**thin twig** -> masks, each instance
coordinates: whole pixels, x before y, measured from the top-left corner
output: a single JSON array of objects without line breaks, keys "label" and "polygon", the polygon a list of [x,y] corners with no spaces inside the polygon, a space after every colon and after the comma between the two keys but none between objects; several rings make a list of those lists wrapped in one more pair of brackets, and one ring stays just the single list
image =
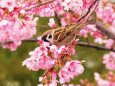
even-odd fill
[{"label": "thin twig", "polygon": [[[84,15],[79,19],[78,19],[76,23],[81,21],[83,19],[90,13],[91,9],[94,5],[95,3],[101,1],[99,0],[95,0],[88,9],[88,10],[85,15]],[[94,10],[95,10],[98,4],[96,5]],[[92,13],[91,12],[91,14],[92,14]],[[90,16],[90,15],[89,14],[89,16]]]},{"label": "thin twig", "polygon": [[56,19],[57,19],[59,26],[62,26],[60,20],[60,19],[56,12],[54,11]]},{"label": "thin twig", "polygon": [[40,6],[46,4],[53,2],[55,0],[52,0],[48,1],[41,3],[35,5],[25,10],[28,11],[32,10],[32,9]]}]

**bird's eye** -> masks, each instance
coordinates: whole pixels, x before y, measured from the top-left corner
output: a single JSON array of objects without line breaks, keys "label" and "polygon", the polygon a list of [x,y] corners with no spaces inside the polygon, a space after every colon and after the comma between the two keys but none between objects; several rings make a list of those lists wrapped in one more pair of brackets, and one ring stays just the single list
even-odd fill
[{"label": "bird's eye", "polygon": [[52,35],[50,34],[49,33],[48,38],[52,38]]},{"label": "bird's eye", "polygon": [[50,42],[45,38],[48,36],[43,36],[42,39],[43,41],[48,42]]}]

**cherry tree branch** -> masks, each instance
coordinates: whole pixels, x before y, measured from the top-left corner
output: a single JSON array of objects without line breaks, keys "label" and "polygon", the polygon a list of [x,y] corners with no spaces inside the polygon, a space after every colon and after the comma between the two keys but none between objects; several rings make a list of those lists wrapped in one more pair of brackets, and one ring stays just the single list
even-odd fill
[{"label": "cherry tree branch", "polygon": [[[112,49],[105,48],[107,47],[97,45],[93,43],[82,42],[78,41],[77,44],[79,46],[87,47],[92,48],[99,49],[100,50],[111,51],[115,52],[115,49],[110,48]],[[32,38],[34,39],[27,40],[23,40],[23,42],[37,42],[39,40]]]},{"label": "cherry tree branch", "polygon": [[[112,49],[110,49],[103,46],[100,46],[93,43],[84,42],[78,41],[77,44],[79,46],[91,48],[94,48],[100,50],[111,51],[115,52],[115,49],[110,48]],[[34,38],[33,39],[25,40],[22,41],[24,42],[37,42],[38,40]],[[11,43],[11,42],[10,41],[10,43]]]},{"label": "cherry tree branch", "polygon": [[91,43],[83,42],[77,42],[77,45],[80,46],[92,48],[99,49],[100,50],[111,51],[115,52],[115,49],[111,49],[113,48],[109,49],[103,46],[99,46],[95,44]]},{"label": "cherry tree branch", "polygon": [[[93,13],[91,11],[92,7],[96,4],[96,5],[93,11],[95,10],[98,5],[98,4],[95,3],[99,3],[100,0],[95,0],[88,9],[88,10],[85,15],[84,15],[79,19],[78,19],[76,23],[78,23],[79,22],[87,16],[88,19],[91,15]],[[91,12],[91,13],[90,14],[90,12]]]},{"label": "cherry tree branch", "polygon": [[53,2],[55,0],[52,0],[48,1],[41,3],[35,5],[25,10],[28,11],[32,10],[32,9],[40,6],[46,4]]},{"label": "cherry tree branch", "polygon": [[[77,45],[80,46],[86,47],[93,48],[101,50],[111,51],[115,52],[115,49],[111,49],[113,48],[109,49],[103,46],[99,46],[95,44],[86,42],[77,42]],[[115,33],[114,33],[109,30],[105,28],[99,23],[95,22],[97,29],[101,31],[102,33],[115,40]],[[26,40],[22,40],[22,42],[37,42],[38,40],[34,38],[32,39]],[[0,44],[5,44],[12,43],[10,40],[9,42],[3,43]],[[46,25],[46,27],[47,27],[47,26]]]},{"label": "cherry tree branch", "polygon": [[110,38],[114,39],[115,41],[115,33],[111,31],[110,30],[103,27],[100,23],[96,22],[94,24],[96,25],[97,29],[101,31],[102,33],[106,35]]},{"label": "cherry tree branch", "polygon": [[[103,46],[100,46],[93,43],[84,42],[78,41],[77,44],[79,46],[85,47],[98,49],[99,50],[111,51],[115,52],[115,49],[112,48],[110,49]],[[34,38],[26,40],[22,40],[22,42],[33,42],[31,43],[35,42],[38,42],[38,39]],[[0,43],[2,45],[3,44],[7,44],[12,43],[14,42],[6,42],[4,43]]]}]

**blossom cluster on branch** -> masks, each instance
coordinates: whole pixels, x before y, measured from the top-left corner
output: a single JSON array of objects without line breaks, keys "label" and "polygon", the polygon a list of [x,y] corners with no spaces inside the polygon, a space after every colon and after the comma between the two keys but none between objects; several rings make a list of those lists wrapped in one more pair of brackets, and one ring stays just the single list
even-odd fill
[{"label": "blossom cluster on branch", "polygon": [[[20,1],[14,0],[0,0],[0,43],[2,44],[3,48],[9,48],[13,51],[16,50],[17,46],[19,46],[21,44],[21,40],[24,40],[29,39],[35,35],[36,33],[36,23],[38,19],[39,18],[34,18],[32,14],[28,14],[26,11],[25,7],[28,6],[29,3],[23,2],[19,0]],[[11,43],[5,43],[7,42],[13,42]]]},{"label": "blossom cluster on branch", "polygon": [[[30,57],[23,62],[23,65],[25,65],[31,70],[35,71],[44,70],[46,71],[43,76],[42,75],[39,79],[42,83],[43,84],[47,86],[47,85],[52,86],[57,86],[57,83],[61,82],[60,83],[62,84],[66,82],[71,82],[69,81],[75,77],[75,76],[79,76],[78,75],[83,73],[84,69],[84,67],[83,67],[81,62],[77,60],[73,60],[71,56],[75,54],[75,50],[74,48],[76,44],[75,40],[72,44],[72,45],[65,46],[61,46],[51,45],[49,43],[45,42],[40,39],[39,39],[38,43],[41,45],[33,51],[32,51],[29,53]],[[59,82],[55,79],[58,77],[59,77]]]}]

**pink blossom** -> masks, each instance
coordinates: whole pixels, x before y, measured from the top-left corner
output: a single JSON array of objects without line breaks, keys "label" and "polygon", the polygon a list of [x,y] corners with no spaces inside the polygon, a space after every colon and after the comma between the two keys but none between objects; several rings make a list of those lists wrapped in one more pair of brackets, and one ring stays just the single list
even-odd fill
[{"label": "pink blossom", "polygon": [[105,47],[110,48],[108,49],[112,48],[113,44],[114,44],[114,40],[112,39],[107,39],[99,38],[95,38],[95,43],[104,44],[105,44]]},{"label": "pink blossom", "polygon": [[96,10],[97,12],[98,19],[99,17],[102,21],[103,19],[103,22],[110,23],[114,20],[114,16],[113,18],[114,12],[114,7],[113,9],[111,4],[107,4],[106,6],[102,8],[103,7],[100,7]]},{"label": "pink blossom", "polygon": [[67,68],[68,72],[75,76],[79,76],[78,75],[83,73],[84,71],[84,67],[82,66],[80,61],[74,60],[70,62],[67,62],[65,66]]},{"label": "pink blossom", "polygon": [[97,83],[98,86],[114,86],[115,84],[115,80],[114,82],[115,75],[111,72],[109,72],[108,77],[106,80],[101,78],[99,74],[100,73],[95,73],[94,76],[95,74],[95,79]]},{"label": "pink blossom", "polygon": [[57,82],[53,81],[48,85],[51,86],[57,86]]},{"label": "pink blossom", "polygon": [[68,50],[68,54],[73,55],[75,54],[75,46],[70,46]]},{"label": "pink blossom", "polygon": [[15,0],[1,0],[0,3],[0,7],[5,8],[6,8],[10,11],[9,12],[13,11],[15,6],[17,5]]},{"label": "pink blossom", "polygon": [[101,38],[96,38],[95,40],[95,44],[96,43],[102,44],[106,41]]},{"label": "pink blossom", "polygon": [[115,19],[110,27],[109,25],[109,30],[113,33],[115,33]]},{"label": "pink blossom", "polygon": [[105,65],[107,69],[111,70],[115,70],[115,53],[113,52],[108,53],[110,54],[105,54],[103,58],[104,58],[103,62]]},{"label": "pink blossom", "polygon": [[62,5],[63,7],[64,5],[64,10],[68,10],[66,11],[71,10],[72,10],[72,11],[80,14],[81,12],[81,8],[83,5],[83,1],[81,0],[75,1],[77,0],[65,0],[61,3]]},{"label": "pink blossom", "polygon": [[55,0],[54,4],[53,2],[54,6],[54,9],[58,16],[59,15],[63,15],[64,14],[64,10],[62,5],[61,5],[59,0]]},{"label": "pink blossom", "polygon": [[37,48],[33,51],[30,52],[30,58],[26,59],[23,63],[23,65],[26,65],[28,69],[29,67],[30,70],[37,71],[40,69],[45,69],[43,70],[51,68],[54,66],[55,62],[55,60],[51,59],[52,58],[48,56],[48,50],[46,46],[44,45],[46,44],[42,45],[41,46]]},{"label": "pink blossom", "polygon": [[94,1],[95,0],[83,0],[83,6],[84,8],[88,8]]},{"label": "pink blossom", "polygon": [[69,76],[69,73],[67,69],[61,69],[59,73],[59,76],[60,80],[59,80],[61,84],[65,83],[66,82],[70,82],[70,77],[72,76]]},{"label": "pink blossom", "polygon": [[55,45],[51,45],[50,48],[50,52],[52,52],[54,56],[54,58],[60,58],[61,56],[58,52],[59,47]]},{"label": "pink blossom", "polygon": [[56,62],[49,57],[47,56],[40,56],[42,57],[37,57],[35,58],[31,57],[27,59],[23,62],[23,65],[26,65],[28,69],[29,67],[30,70],[37,71],[40,69],[45,69],[43,70],[48,69],[52,67],[53,67],[53,66],[55,63]]},{"label": "pink blossom", "polygon": [[69,80],[72,79],[76,76],[77,76],[82,73],[83,73],[84,69],[85,68],[81,65],[80,61],[74,60],[70,62],[68,62],[66,63],[64,67],[64,68],[61,69],[59,73],[60,83],[63,83],[71,81]]},{"label": "pink blossom", "polygon": [[75,22],[76,20],[75,16],[71,13],[70,12],[66,12],[68,13],[65,13],[61,19],[61,22],[62,26],[66,26],[67,25]]},{"label": "pink blossom", "polygon": [[[23,40],[30,39],[32,37],[36,34],[36,22],[38,19],[27,13],[25,7],[28,3],[25,4],[22,0],[21,1],[19,0],[18,1],[14,0],[0,0],[0,18],[1,16],[0,21],[0,42],[3,43],[2,47],[4,48],[8,48],[12,50],[12,51],[16,50],[16,49],[20,44],[21,46],[21,41]],[[12,42],[8,44],[6,44],[8,43],[4,44],[6,42]]]},{"label": "pink blossom", "polygon": [[109,72],[108,75],[108,79],[110,82],[110,86],[115,86],[115,74],[113,72]]},{"label": "pink blossom", "polygon": [[62,46],[59,47],[58,52],[59,54],[64,53],[66,53],[68,49],[68,47],[62,45]]},{"label": "pink blossom", "polygon": [[94,74],[95,78],[96,82],[97,82],[98,86],[110,86],[109,83],[109,81],[107,80],[103,80],[98,73],[96,73]]},{"label": "pink blossom", "polygon": [[102,36],[102,34],[97,30],[95,25],[93,24],[89,24],[86,26],[82,29],[81,28],[80,35],[86,38],[88,36],[88,32],[92,37],[97,38],[101,38]]},{"label": "pink blossom", "polygon": [[4,13],[3,9],[0,9],[0,21],[2,17],[3,17]]},{"label": "pink blossom", "polygon": [[114,40],[113,39],[109,39],[105,41],[105,47],[110,48],[108,49],[112,48],[113,44],[114,44]]},{"label": "pink blossom", "polygon": [[[114,27],[115,29],[115,20],[113,20],[112,25],[110,28],[110,29],[114,30],[115,33]],[[115,16],[115,12],[114,15],[112,16]],[[115,19],[115,18],[114,17],[114,19]]]},{"label": "pink blossom", "polygon": [[76,47],[71,45],[69,46],[60,46],[58,50],[58,54],[65,54],[74,55],[75,54],[75,50],[74,47]]},{"label": "pink blossom", "polygon": [[55,82],[57,77],[57,73],[58,72],[54,71],[50,74],[52,75],[52,80],[55,80]]},{"label": "pink blossom", "polygon": [[32,13],[33,11],[36,15],[37,14],[42,17],[50,17],[55,15],[54,10],[52,5],[48,4],[49,5],[45,5],[38,7],[40,8],[33,9]]},{"label": "pink blossom", "polygon": [[0,26],[3,26],[7,25],[9,21],[4,19],[5,20],[0,21]]},{"label": "pink blossom", "polygon": [[21,45],[21,41],[18,42],[10,43],[2,45],[3,48],[6,48],[12,50],[10,51],[14,51],[18,48],[17,47]]},{"label": "pink blossom", "polygon": [[89,31],[85,29],[81,29],[80,32],[80,36],[83,36],[85,39],[88,35],[88,33]]},{"label": "pink blossom", "polygon": [[53,28],[57,27],[56,26],[55,20],[52,18],[50,18],[49,21],[48,25]]},{"label": "pink blossom", "polygon": [[57,76],[57,72],[55,71],[54,71],[51,73],[52,79],[49,85],[50,86],[57,86],[57,82],[59,81],[56,80]]},{"label": "pink blossom", "polygon": [[[36,23],[37,19],[34,19],[33,21],[32,17],[29,17],[29,15],[27,20],[21,19],[21,20],[17,18],[16,20],[2,20],[0,23],[0,29],[1,27],[0,31],[1,35],[0,33],[0,42],[2,43],[11,41],[9,42],[15,42],[15,45],[19,46],[19,41],[20,43],[22,39],[23,40],[31,38],[35,33],[36,35]],[[18,44],[16,44],[17,42]],[[7,45],[8,47],[8,44]],[[10,46],[9,47],[10,49]]]},{"label": "pink blossom", "polygon": [[[49,47],[51,52],[53,53],[54,57],[55,58],[59,58],[64,55],[66,54],[69,55],[74,55],[75,53],[75,48],[74,50],[75,45],[73,45],[63,46],[65,45],[61,46],[52,45],[50,46]],[[75,42],[75,44],[76,44],[76,43]]]}]

